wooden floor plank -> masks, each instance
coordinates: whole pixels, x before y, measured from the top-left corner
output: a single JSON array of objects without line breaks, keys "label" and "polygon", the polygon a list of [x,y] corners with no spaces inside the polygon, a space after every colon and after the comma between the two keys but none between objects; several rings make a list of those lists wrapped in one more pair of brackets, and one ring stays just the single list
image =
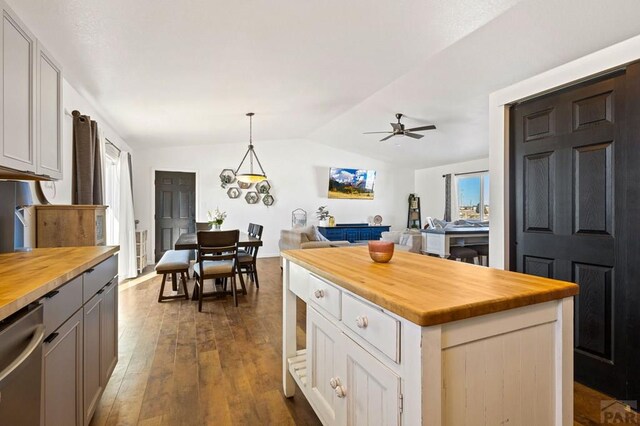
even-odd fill
[{"label": "wooden floor plank", "polygon": [[[115,425],[254,425],[258,424],[289,425],[321,425],[318,419],[299,389],[294,398],[288,400],[282,396],[281,375],[282,279],[278,258],[259,259],[260,290],[247,279],[248,295],[239,295],[239,306],[235,308],[231,296],[221,300],[205,299],[202,313],[197,312],[197,302],[177,300],[157,304],[160,277],[154,276],[148,280],[132,286],[123,286],[120,292],[119,331],[119,361],[91,422],[92,426]],[[600,425],[600,400],[611,398],[576,383],[575,388],[575,425]],[[305,328],[306,306],[298,300],[297,344],[301,348],[305,347]],[[193,279],[188,284],[192,292]]]}]

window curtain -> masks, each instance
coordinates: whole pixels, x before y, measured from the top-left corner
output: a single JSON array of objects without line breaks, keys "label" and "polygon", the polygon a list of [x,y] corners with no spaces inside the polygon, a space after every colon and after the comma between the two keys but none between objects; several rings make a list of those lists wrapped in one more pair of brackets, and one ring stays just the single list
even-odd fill
[{"label": "window curtain", "polygon": [[122,151],[119,157],[120,197],[118,218],[119,226],[119,243],[120,247],[119,260],[119,279],[122,280],[129,278],[133,278],[137,276],[136,254],[135,229],[135,221],[133,203],[131,168],[130,165],[130,153]]},{"label": "window curtain", "polygon": [[102,174],[103,164],[102,158],[103,154],[103,150],[101,146],[97,123],[85,115],[81,115],[79,111],[75,110],[72,114],[73,118],[73,154],[72,177],[72,204],[79,204],[100,205],[104,204],[104,195]]},{"label": "window curtain", "polygon": [[449,222],[451,221],[451,207],[452,194],[451,190],[452,180],[452,174],[447,174],[443,176],[445,180],[445,202],[444,221]]}]

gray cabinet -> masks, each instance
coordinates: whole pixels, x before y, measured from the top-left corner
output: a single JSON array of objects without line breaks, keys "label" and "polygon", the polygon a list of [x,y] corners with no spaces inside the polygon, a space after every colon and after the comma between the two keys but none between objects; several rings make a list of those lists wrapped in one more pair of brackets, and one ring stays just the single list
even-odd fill
[{"label": "gray cabinet", "polygon": [[67,425],[84,426],[89,424],[108,381],[112,374],[117,362],[118,316],[117,255],[114,255],[41,298],[44,312],[44,322],[47,335],[44,346],[44,401],[45,425]]},{"label": "gray cabinet", "polygon": [[0,6],[2,10],[2,28],[0,32],[0,50],[2,69],[1,87],[0,120],[0,166],[27,172],[36,173],[35,119],[35,108],[36,92],[35,88],[36,60],[36,38],[7,6],[4,2],[0,0]]},{"label": "gray cabinet", "polygon": [[36,87],[37,91],[36,105],[37,111],[37,166],[36,173],[49,176],[55,179],[63,179],[62,128],[63,107],[62,102],[62,71],[61,67],[42,45],[38,42],[37,57]]},{"label": "gray cabinet", "polygon": [[118,317],[118,302],[117,277],[103,289],[102,298],[103,298],[101,311],[100,330],[101,337],[100,362],[101,382],[103,387],[105,387],[117,363],[118,357],[117,333]]},{"label": "gray cabinet", "polygon": [[80,309],[57,329],[55,333],[49,334],[44,344],[44,411],[44,426],[73,425],[79,426],[83,425],[83,397],[82,393],[83,385],[83,314]]},{"label": "gray cabinet", "polygon": [[85,304],[83,310],[84,342],[83,361],[84,365],[83,372],[84,424],[88,425],[95,411],[98,402],[103,390],[103,382],[100,365],[101,351],[101,318],[104,314],[100,311],[104,310],[103,298],[101,294],[97,294]]}]

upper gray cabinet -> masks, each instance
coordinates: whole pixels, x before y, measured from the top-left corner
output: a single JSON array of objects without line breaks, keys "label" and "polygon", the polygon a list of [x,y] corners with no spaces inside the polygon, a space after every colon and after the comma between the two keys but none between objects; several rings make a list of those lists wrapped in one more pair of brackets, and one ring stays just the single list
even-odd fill
[{"label": "upper gray cabinet", "polygon": [[35,117],[35,108],[36,94],[35,85],[37,41],[35,37],[8,7],[2,1],[2,30],[0,34],[1,57],[2,65],[1,93],[2,98],[0,118],[1,140],[0,165],[20,171],[36,172]]},{"label": "upper gray cabinet", "polygon": [[63,175],[62,162],[62,119],[63,115],[62,96],[62,74],[61,67],[49,53],[43,48],[42,44],[38,42],[37,61],[37,137],[38,157],[36,173],[47,175],[56,179],[62,179]]},{"label": "upper gray cabinet", "polygon": [[2,10],[2,28],[0,32],[0,57],[2,74],[0,80],[0,167],[28,173],[24,178],[29,180],[29,175],[42,175],[55,179],[63,179],[62,140],[62,69],[52,56],[4,2],[0,0],[0,6]]}]

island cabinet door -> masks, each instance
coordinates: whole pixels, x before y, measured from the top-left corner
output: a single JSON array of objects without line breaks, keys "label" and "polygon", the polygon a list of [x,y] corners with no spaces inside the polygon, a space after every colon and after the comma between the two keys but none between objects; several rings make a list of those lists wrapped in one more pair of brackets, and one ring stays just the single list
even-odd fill
[{"label": "island cabinet door", "polygon": [[339,396],[338,417],[336,424],[345,424],[350,426],[363,425],[381,425],[390,426],[399,425],[402,407],[400,378],[372,355],[344,334],[340,347],[343,352],[341,359],[337,364],[338,368],[339,385],[335,393]]},{"label": "island cabinet door", "polygon": [[338,397],[335,389],[338,370],[337,362],[341,359],[340,352],[340,346],[343,338],[340,330],[312,307],[308,305],[307,310],[307,369],[309,389],[309,399],[317,414],[324,424],[337,424],[336,408],[338,404]]}]

